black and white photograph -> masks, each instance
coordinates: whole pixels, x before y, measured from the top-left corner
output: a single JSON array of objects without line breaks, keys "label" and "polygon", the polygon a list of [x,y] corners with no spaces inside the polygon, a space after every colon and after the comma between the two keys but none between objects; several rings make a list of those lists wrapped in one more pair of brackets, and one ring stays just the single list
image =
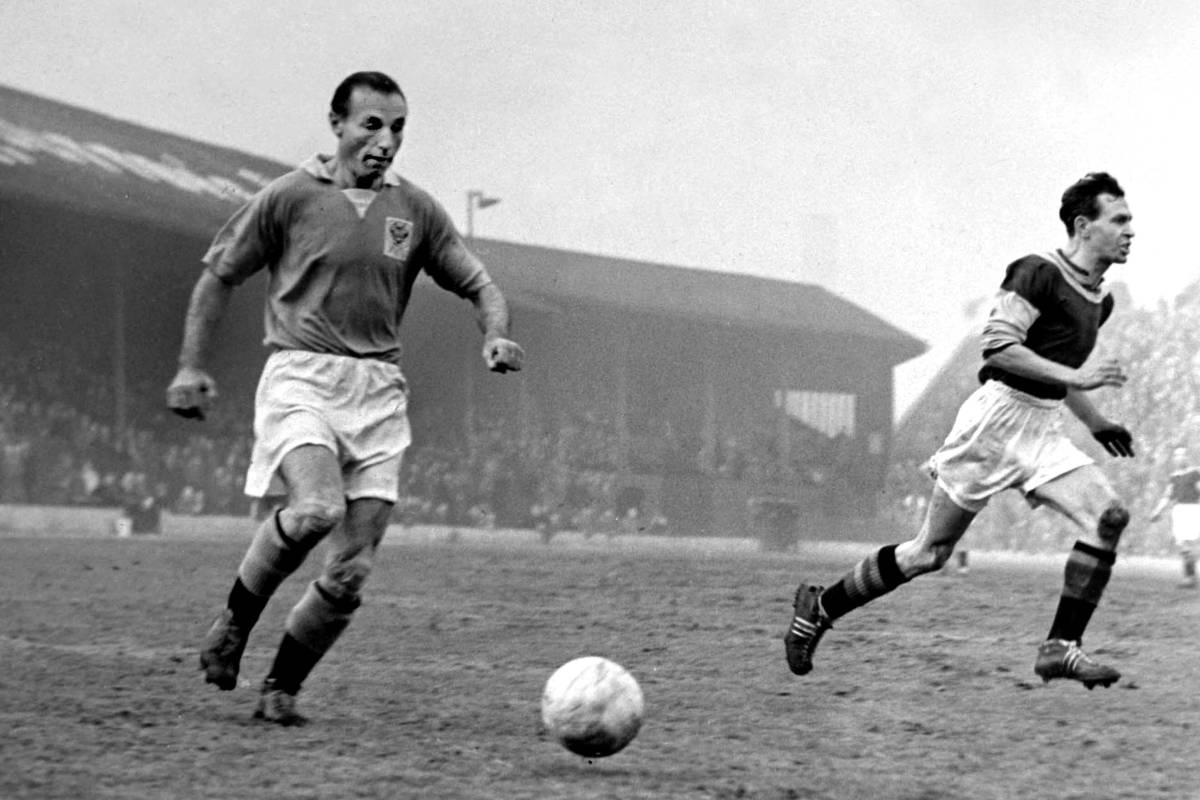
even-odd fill
[{"label": "black and white photograph", "polygon": [[446,0],[439,2],[272,0],[0,0],[0,800],[860,800],[1197,800],[1200,792],[1200,265],[1190,245],[1200,168],[1200,4],[1138,0],[798,0]]}]

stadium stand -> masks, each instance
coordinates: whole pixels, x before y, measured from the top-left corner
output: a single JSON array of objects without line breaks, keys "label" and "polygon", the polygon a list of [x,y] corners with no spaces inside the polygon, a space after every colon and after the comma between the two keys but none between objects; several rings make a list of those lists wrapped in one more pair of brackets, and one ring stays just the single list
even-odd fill
[{"label": "stadium stand", "polygon": [[[402,518],[612,530],[671,526],[689,534],[718,534],[744,528],[755,507],[789,502],[807,515],[870,514],[883,483],[892,440],[892,367],[923,352],[923,343],[818,286],[478,238],[472,242],[510,298],[530,363],[517,380],[493,381],[478,362],[471,316],[427,284],[418,283],[406,321],[406,360],[416,441],[406,466]],[[239,202],[290,166],[144,127],[0,86],[0,235],[6,244],[0,278],[6,503],[113,503],[147,495],[178,513],[250,513],[239,488],[248,449],[249,402],[265,352],[243,346],[261,335],[261,300],[254,290],[237,293],[212,368],[223,388],[218,415],[201,426],[168,417],[159,407],[181,334],[183,309],[211,235]]]}]

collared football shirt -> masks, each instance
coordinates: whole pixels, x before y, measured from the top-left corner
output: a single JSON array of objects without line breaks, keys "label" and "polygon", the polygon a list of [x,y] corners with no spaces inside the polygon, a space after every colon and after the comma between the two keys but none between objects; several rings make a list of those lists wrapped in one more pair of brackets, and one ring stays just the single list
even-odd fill
[{"label": "collared football shirt", "polygon": [[313,156],[296,169],[271,182],[233,215],[219,231],[203,259],[208,269],[226,283],[239,284],[263,268],[269,272],[264,316],[265,344],[274,349],[291,349],[375,359],[399,364],[401,355],[400,327],[414,282],[423,270],[441,287],[465,298],[492,282],[481,262],[466,249],[444,208],[425,191],[391,171],[378,191],[340,188],[334,184],[324,156]]},{"label": "collared football shirt", "polygon": [[[1076,369],[1085,362],[1094,348],[1099,328],[1111,315],[1114,305],[1112,296],[1103,284],[1087,285],[1087,275],[1058,251],[1041,255],[1029,255],[1010,264],[984,330],[982,344],[985,357],[1013,344],[1023,344],[1039,356]],[[1037,397],[1060,399],[1066,396],[1066,388],[1013,374],[994,366],[984,366],[979,373],[979,381],[998,380],[1018,390]]]}]

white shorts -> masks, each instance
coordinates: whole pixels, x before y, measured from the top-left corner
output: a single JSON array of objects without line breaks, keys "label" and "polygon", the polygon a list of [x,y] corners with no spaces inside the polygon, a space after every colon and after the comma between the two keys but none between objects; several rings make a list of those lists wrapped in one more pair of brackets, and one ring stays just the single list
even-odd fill
[{"label": "white shorts", "polygon": [[962,404],[950,433],[941,447],[930,460],[929,466],[938,484],[956,504],[968,511],[981,511],[992,496],[1008,488],[1018,488],[1033,505],[1038,505],[1029,493],[1050,481],[1076,469],[1092,464],[1093,460],[1074,445],[1062,430],[1066,408],[1062,401],[1034,397],[997,381],[987,381]]},{"label": "white shorts", "polygon": [[368,497],[396,503],[402,455],[412,441],[407,412],[407,387],[399,366],[372,359],[358,358],[296,350],[280,350],[269,356],[257,388],[254,426],[255,440],[245,487],[246,495],[261,497],[286,494],[286,488],[278,469],[285,455],[298,446],[312,444],[326,447],[336,455],[342,467],[344,493],[348,500]]},{"label": "white shorts", "polygon": [[1171,512],[1172,532],[1176,546],[1193,545],[1200,541],[1200,504],[1184,503],[1176,503],[1172,508]]}]

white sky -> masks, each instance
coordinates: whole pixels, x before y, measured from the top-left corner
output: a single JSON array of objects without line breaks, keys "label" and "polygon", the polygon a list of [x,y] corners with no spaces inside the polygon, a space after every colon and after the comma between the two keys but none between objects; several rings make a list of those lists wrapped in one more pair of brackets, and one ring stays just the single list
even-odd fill
[{"label": "white sky", "polygon": [[1138,236],[1130,262],[1109,275],[1130,285],[1138,305],[1171,295],[1200,276],[1188,244],[1200,168],[1200,4],[1190,0],[1057,0],[769,1],[499,0],[342,0],[205,0],[0,0],[0,82],[133,121],[291,162],[332,146],[325,115],[333,87],[350,71],[375,68],[394,75],[409,97],[410,119],[400,170],[438,197],[465,227],[465,192],[478,187],[504,201],[475,215],[479,235],[640,259],[819,283],[933,345],[934,353],[898,369],[897,398],[903,408],[964,329],[963,305],[994,290],[1009,260],[1063,242],[1056,209],[1063,188],[1088,170],[1112,171],[1127,190]]}]

